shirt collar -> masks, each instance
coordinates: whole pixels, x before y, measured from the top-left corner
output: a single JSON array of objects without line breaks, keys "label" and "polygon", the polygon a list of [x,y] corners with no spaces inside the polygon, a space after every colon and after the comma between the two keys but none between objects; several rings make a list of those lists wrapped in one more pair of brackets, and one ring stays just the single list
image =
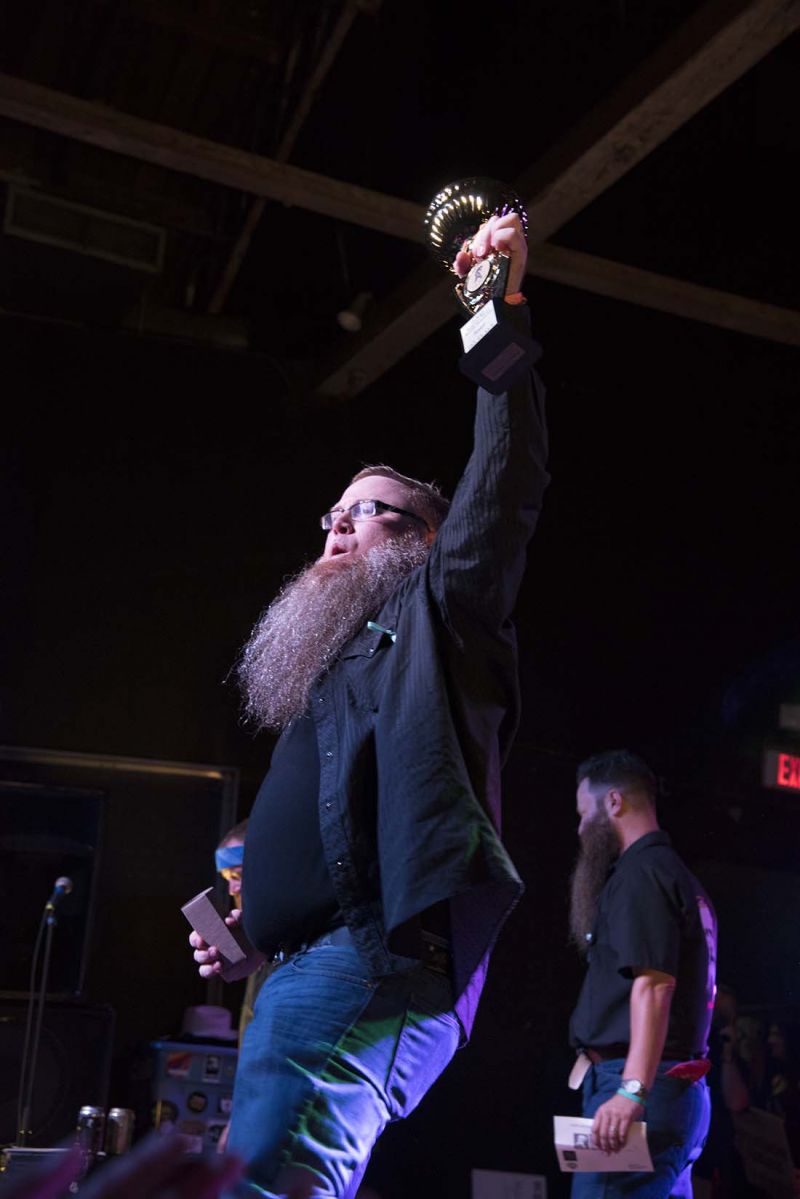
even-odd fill
[{"label": "shirt collar", "polygon": [[668,834],[663,830],[659,829],[643,835],[631,844],[620,856],[613,865],[612,872],[616,870],[622,865],[626,864],[634,858],[641,852],[652,846],[659,845],[671,846],[671,840]]}]

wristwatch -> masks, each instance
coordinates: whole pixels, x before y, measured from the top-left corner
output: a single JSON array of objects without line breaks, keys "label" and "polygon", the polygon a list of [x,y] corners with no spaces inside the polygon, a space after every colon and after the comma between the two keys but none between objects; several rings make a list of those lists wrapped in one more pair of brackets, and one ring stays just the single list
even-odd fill
[{"label": "wristwatch", "polygon": [[625,1090],[631,1097],[635,1097],[643,1101],[648,1096],[648,1090],[640,1080],[634,1078],[632,1079],[623,1079],[621,1083],[621,1088]]}]

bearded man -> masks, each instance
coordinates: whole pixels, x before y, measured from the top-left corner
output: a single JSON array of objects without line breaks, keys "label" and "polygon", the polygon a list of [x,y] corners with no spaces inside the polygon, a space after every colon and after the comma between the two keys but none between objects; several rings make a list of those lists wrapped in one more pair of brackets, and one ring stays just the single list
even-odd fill
[{"label": "bearded man", "polygon": [[[516,641],[509,621],[548,478],[542,388],[531,375],[500,396],[478,392],[474,449],[451,506],[436,489],[381,465],[359,471],[321,522],[327,538],[322,556],[285,589],[262,617],[242,655],[239,671],[251,719],[282,733],[250,817],[244,860],[244,926],[256,949],[283,962],[262,986],[239,1058],[229,1145],[247,1161],[248,1194],[303,1198],[353,1196],[375,1140],[387,1123],[411,1112],[469,1035],[493,943],[522,886],[499,838],[499,773],[517,723]],[[528,322],[519,292],[527,251],[518,216],[508,215],[489,220],[456,261],[461,274],[496,248],[510,254],[508,319]],[[202,975],[219,972],[215,950],[192,935]]]},{"label": "bearded man", "polygon": [[573,1174],[572,1199],[596,1199],[627,1195],[655,1199],[691,1195],[691,1166],[701,1152],[708,1130],[710,1111],[706,1082],[708,1037],[715,996],[716,920],[707,894],[672,848],[669,837],[659,827],[656,812],[657,781],[646,763],[627,750],[602,752],[582,764],[577,771],[580,852],[571,882],[571,933],[580,953],[586,957],[587,973],[570,1025],[571,1043],[579,1052],[569,1085],[583,1088],[583,1115],[592,1118],[592,1141],[609,1155],[624,1147],[632,1122],[645,1119],[653,1173],[602,1172]]}]

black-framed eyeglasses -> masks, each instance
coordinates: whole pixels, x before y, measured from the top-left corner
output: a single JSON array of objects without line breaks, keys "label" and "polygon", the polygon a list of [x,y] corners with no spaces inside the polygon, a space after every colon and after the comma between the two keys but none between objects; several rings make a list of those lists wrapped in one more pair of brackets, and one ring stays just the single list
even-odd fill
[{"label": "black-framed eyeglasses", "polygon": [[356,502],[347,509],[337,508],[323,515],[320,519],[321,529],[326,532],[331,530],[337,518],[342,515],[347,515],[353,522],[375,517],[384,512],[391,512],[403,515],[421,523],[430,531],[430,527],[424,519],[417,514],[379,500],[369,499],[363,499]]}]

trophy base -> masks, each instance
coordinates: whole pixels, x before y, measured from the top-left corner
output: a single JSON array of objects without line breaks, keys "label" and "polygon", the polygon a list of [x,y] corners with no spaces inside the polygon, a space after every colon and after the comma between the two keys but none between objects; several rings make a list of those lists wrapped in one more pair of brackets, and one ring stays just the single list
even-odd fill
[{"label": "trophy base", "polygon": [[501,394],[526,373],[541,355],[541,346],[526,333],[518,328],[516,322],[509,318],[509,307],[503,300],[491,299],[460,330],[465,352],[459,360],[460,370],[474,382],[493,395]]},{"label": "trophy base", "polygon": [[245,977],[253,971],[248,959],[249,944],[242,929],[237,926],[230,926],[226,924],[223,916],[218,910],[213,900],[214,888],[208,888],[182,906],[181,910],[191,925],[207,943],[218,948],[223,967],[220,975],[224,981],[229,982]]}]

